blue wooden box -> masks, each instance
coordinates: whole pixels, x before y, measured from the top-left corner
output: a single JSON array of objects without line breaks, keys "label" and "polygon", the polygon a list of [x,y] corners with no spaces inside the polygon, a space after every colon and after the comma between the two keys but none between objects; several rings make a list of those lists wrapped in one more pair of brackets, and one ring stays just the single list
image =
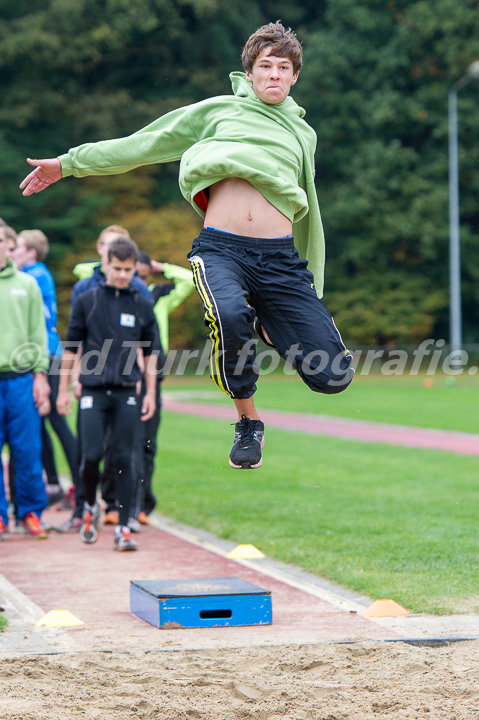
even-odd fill
[{"label": "blue wooden box", "polygon": [[139,617],[158,628],[172,628],[187,627],[191,628],[262,625],[272,624],[272,613],[271,592],[255,585],[235,577],[203,578],[172,580],[130,580],[130,610]]}]

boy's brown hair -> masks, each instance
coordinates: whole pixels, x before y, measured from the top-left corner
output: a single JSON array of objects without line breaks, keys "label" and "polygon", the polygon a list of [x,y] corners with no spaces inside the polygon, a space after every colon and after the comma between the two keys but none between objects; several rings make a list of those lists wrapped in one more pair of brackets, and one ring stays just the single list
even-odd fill
[{"label": "boy's brown hair", "polygon": [[43,262],[49,251],[49,244],[46,235],[41,230],[35,229],[30,230],[24,230],[16,237],[22,237],[25,243],[25,247],[29,250],[33,248],[36,252],[38,262]]},{"label": "boy's brown hair", "polygon": [[302,46],[295,34],[290,28],[286,29],[279,21],[262,26],[258,29],[250,36],[245,45],[242,52],[242,61],[245,71],[251,72],[255,61],[265,48],[270,48],[270,54],[278,57],[287,58],[292,62],[294,73],[299,72],[302,66]]},{"label": "boy's brown hair", "polygon": [[113,257],[114,257],[121,261],[132,259],[136,262],[138,255],[138,248],[135,242],[130,238],[121,236],[114,239],[108,246],[108,260],[111,264]]}]

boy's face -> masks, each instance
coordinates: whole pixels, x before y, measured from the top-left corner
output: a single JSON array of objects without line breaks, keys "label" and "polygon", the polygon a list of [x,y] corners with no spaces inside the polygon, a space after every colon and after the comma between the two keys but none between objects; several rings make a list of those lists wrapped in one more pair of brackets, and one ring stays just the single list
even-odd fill
[{"label": "boy's face", "polygon": [[117,289],[124,289],[128,288],[135,272],[135,260],[131,258],[124,260],[120,260],[114,256],[106,263],[105,268],[106,284]]},{"label": "boy's face", "polygon": [[13,238],[9,237],[6,240],[6,257],[15,260],[16,245],[16,241]]},{"label": "boy's face", "polygon": [[287,98],[291,87],[297,80],[299,72],[294,73],[292,61],[287,58],[280,58],[269,54],[269,48],[265,48],[256,59],[254,63],[251,71],[246,71],[246,79],[250,82],[257,97],[266,104],[278,104],[282,102]]},{"label": "boy's face", "polygon": [[104,233],[101,239],[97,243],[96,249],[101,259],[102,267],[108,263],[108,248],[110,243],[115,239],[119,237],[118,232],[110,231]]},{"label": "boy's face", "polygon": [[136,271],[140,279],[142,279],[145,283],[150,284],[152,277],[151,270],[151,266],[145,263],[137,261],[136,264]]},{"label": "boy's face", "polygon": [[17,239],[16,247],[12,258],[16,263],[20,269],[32,263],[36,262],[36,251],[26,248],[25,240],[19,235]]}]

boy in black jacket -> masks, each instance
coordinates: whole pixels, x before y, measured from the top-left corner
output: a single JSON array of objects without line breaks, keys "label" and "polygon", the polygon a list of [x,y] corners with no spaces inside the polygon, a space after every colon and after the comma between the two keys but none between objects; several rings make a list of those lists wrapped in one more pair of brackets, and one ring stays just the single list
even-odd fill
[{"label": "boy in black jacket", "polygon": [[73,409],[68,389],[76,351],[82,346],[80,381],[82,385],[80,430],[82,454],[80,471],[86,498],[80,535],[83,542],[92,543],[97,539],[100,520],[100,507],[96,499],[100,462],[103,456],[106,425],[111,426],[118,501],[120,506],[119,523],[116,527],[114,548],[119,551],[136,550],[128,525],[134,478],[131,460],[135,435],[134,428],[139,418],[136,389],[142,375],[138,361],[139,349],[143,354],[146,392],[141,409],[141,421],[148,421],[155,411],[155,395],[157,355],[161,348],[156,321],[151,303],[130,287],[138,252],[134,242],[125,238],[119,238],[110,243],[105,283],[80,295],[71,312],[67,334],[67,344],[62,361],[60,384],[57,405],[59,414],[68,414]]}]

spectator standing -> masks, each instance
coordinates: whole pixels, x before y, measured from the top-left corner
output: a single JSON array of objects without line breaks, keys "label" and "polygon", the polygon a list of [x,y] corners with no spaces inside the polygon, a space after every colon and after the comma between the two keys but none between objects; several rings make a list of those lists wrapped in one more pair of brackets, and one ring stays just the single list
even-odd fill
[{"label": "spectator standing", "polygon": [[[72,309],[81,294],[99,286],[106,281],[106,269],[108,265],[108,252],[111,242],[120,237],[131,239],[128,230],[119,225],[113,224],[106,227],[100,232],[96,244],[96,250],[100,259],[83,261],[75,266],[73,272],[79,279],[75,284],[72,291],[71,302]],[[119,516],[115,491],[115,473],[112,463],[109,430],[107,430],[104,440],[105,444],[105,450],[102,475],[101,479],[102,497],[106,507],[104,523],[117,525]],[[84,502],[85,498],[81,482],[77,482],[75,504],[71,517],[56,529],[62,532],[77,532],[81,529]],[[79,376],[78,364],[82,352],[78,352],[72,376],[72,386],[75,397],[79,400],[82,392],[82,388]],[[152,297],[145,283],[137,276],[134,274],[129,285],[152,303]],[[81,409],[79,406],[77,423],[78,447],[78,456],[81,457],[81,434],[80,430],[81,414]]]},{"label": "spectator standing", "polygon": [[[78,481],[78,464],[76,439],[65,418],[58,413],[56,406],[59,384],[59,376],[58,372],[63,349],[57,329],[57,312],[56,291],[53,277],[44,262],[49,252],[49,245],[47,237],[41,230],[34,229],[21,231],[17,236],[14,257],[18,267],[37,281],[42,295],[51,371],[47,376],[51,392],[50,397],[51,410],[47,416],[53,430],[59,439],[69,466],[72,482],[75,487]],[[62,500],[65,494],[60,484],[52,441],[43,416],[42,421],[42,459],[47,479],[47,493],[50,505]]]},{"label": "spectator standing", "polygon": [[[7,440],[16,465],[16,496],[18,519],[27,533],[38,538],[45,538],[46,534],[41,524],[41,515],[48,503],[42,471],[41,450],[41,422],[38,410],[48,399],[50,391],[46,375],[49,367],[46,333],[41,294],[37,283],[33,278],[19,271],[13,261],[6,257],[7,240],[4,226],[0,226],[0,306],[2,310],[1,328],[2,340],[0,348],[0,448]],[[4,487],[3,467],[0,462],[0,537],[4,537],[8,530],[8,507]]]},{"label": "spectator standing", "polygon": [[[83,543],[96,542],[100,520],[100,506],[96,497],[97,488],[100,477],[99,466],[104,454],[104,440],[107,427],[111,429],[112,461],[115,465],[116,493],[119,503],[119,520],[115,530],[114,549],[121,551],[137,550],[128,526],[134,479],[132,465],[133,445],[136,434],[132,431],[139,419],[136,385],[142,379],[137,357],[140,346],[145,360],[146,393],[141,408],[141,420],[145,422],[151,418],[155,410],[156,359],[159,343],[156,322],[151,303],[130,286],[135,270],[137,247],[131,239],[117,238],[110,243],[105,271],[105,282],[79,295],[71,311],[67,335],[67,344],[62,361],[62,370],[57,406],[60,414],[67,414],[72,408],[68,385],[74,363],[75,349],[81,346],[80,379],[82,390],[80,401],[81,467],[81,478],[85,496],[82,527],[80,532]],[[96,368],[88,368],[88,357],[97,354],[100,348],[101,358]]]}]

